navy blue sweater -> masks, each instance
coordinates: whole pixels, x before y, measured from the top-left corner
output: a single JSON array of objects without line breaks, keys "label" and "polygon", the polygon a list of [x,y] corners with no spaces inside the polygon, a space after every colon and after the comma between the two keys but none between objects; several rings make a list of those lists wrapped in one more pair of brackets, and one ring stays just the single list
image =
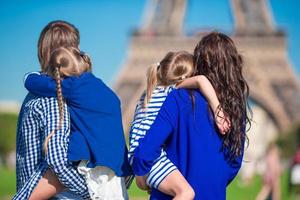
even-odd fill
[{"label": "navy blue sweater", "polygon": [[[222,144],[222,139],[214,125],[213,119],[209,110],[209,107],[205,99],[200,92],[195,90],[193,93],[195,97],[195,107],[193,108],[190,96],[188,91],[184,89],[179,89],[171,92],[164,103],[155,121],[144,138],[140,140],[140,144],[135,151],[133,163],[134,174],[142,176],[148,173],[155,160],[160,156],[161,148],[165,148],[168,157],[177,167],[193,188],[195,192],[195,200],[222,200],[226,199],[226,187],[236,175],[240,168],[242,160],[242,155],[236,159],[228,159],[221,150]],[[172,199],[172,197],[166,195],[153,188],[150,199],[161,200]]]},{"label": "navy blue sweater", "polygon": [[[68,160],[73,161],[88,160],[88,167],[103,166],[109,167],[115,172],[117,176],[126,176],[131,174],[131,169],[127,157],[127,149],[123,131],[121,114],[120,101],[113,91],[91,73],[84,73],[78,77],[71,77],[65,78],[62,82],[62,92],[69,109],[71,121],[71,132],[68,150]],[[39,75],[35,73],[30,73],[25,80],[25,87],[32,93],[41,96],[51,97],[56,96],[56,84],[54,79],[46,75]]]}]

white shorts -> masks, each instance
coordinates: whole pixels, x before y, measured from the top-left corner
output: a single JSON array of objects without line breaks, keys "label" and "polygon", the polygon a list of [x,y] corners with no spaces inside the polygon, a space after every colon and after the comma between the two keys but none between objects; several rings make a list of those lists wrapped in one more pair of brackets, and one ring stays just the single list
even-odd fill
[{"label": "white shorts", "polygon": [[107,167],[102,166],[98,166],[94,168],[87,168],[87,161],[81,161],[78,167],[78,170],[80,174],[84,175],[87,185],[91,199],[96,200],[128,200],[128,196],[125,184],[124,177],[117,177],[114,172],[114,171]]}]

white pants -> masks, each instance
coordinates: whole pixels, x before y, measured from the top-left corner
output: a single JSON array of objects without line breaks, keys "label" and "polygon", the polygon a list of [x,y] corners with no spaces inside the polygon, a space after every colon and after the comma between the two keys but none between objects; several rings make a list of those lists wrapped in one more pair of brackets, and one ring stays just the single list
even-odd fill
[{"label": "white pants", "polygon": [[125,184],[124,178],[122,177],[117,177],[114,172],[114,171],[109,168],[102,166],[98,166],[94,168],[87,168],[87,161],[81,161],[78,167],[78,170],[80,174],[84,175],[87,185],[91,199],[96,200],[128,200],[128,196]]}]

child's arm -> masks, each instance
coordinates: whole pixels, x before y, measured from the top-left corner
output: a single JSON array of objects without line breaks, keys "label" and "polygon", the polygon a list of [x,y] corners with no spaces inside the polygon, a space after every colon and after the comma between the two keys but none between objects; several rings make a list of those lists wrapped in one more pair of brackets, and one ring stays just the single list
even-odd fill
[{"label": "child's arm", "polygon": [[177,85],[177,88],[195,88],[200,89],[200,90],[206,98],[212,110],[215,111],[217,108],[219,104],[219,101],[216,94],[214,89],[209,80],[203,75],[199,75],[189,78],[185,79]]},{"label": "child's arm", "polygon": [[[26,75],[24,79],[24,85],[25,87],[29,92],[39,96],[50,97],[56,97],[57,93],[56,92],[56,81],[51,77],[45,74],[42,74],[38,72],[31,72]],[[72,81],[68,79],[64,79],[61,84],[62,86],[63,97],[68,99],[71,95],[71,93]]]},{"label": "child's arm", "polygon": [[25,87],[29,92],[39,96],[50,97],[55,97],[56,95],[56,84],[54,79],[44,74],[42,74],[38,72],[31,72],[27,74],[26,73],[24,80],[24,85]]},{"label": "child's arm", "polygon": [[220,104],[218,98],[214,89],[212,85],[208,79],[203,75],[199,75],[183,80],[179,85],[178,83],[177,88],[196,88],[200,89],[200,90],[206,98],[210,106],[214,113],[216,122],[217,125],[219,130],[222,134],[226,134],[230,129],[230,121],[223,111],[222,108],[218,108]]},{"label": "child's arm", "polygon": [[29,199],[30,200],[45,200],[49,199],[64,190],[64,186],[61,184],[56,176],[52,171],[48,169],[33,191]]}]

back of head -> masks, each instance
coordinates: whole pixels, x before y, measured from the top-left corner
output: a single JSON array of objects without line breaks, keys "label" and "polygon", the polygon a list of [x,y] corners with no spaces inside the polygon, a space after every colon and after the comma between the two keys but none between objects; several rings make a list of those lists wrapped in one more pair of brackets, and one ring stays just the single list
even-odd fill
[{"label": "back of head", "polygon": [[80,40],[79,32],[77,28],[73,25],[65,21],[52,21],[43,29],[40,35],[38,43],[38,56],[42,71],[45,72],[47,71],[47,67],[51,66],[49,65],[48,65],[50,58],[51,52],[60,47],[73,47],[78,48]]},{"label": "back of head", "polygon": [[232,127],[230,132],[224,136],[223,147],[228,148],[229,152],[236,156],[241,154],[243,146],[243,142],[246,136],[242,134],[245,129],[246,122],[251,122],[247,115],[247,100],[249,89],[242,73],[243,63],[242,57],[238,52],[236,47],[232,39],[223,33],[213,32],[203,37],[194,50],[194,61],[196,70],[195,75],[205,75],[210,80],[216,91],[221,107],[230,119]]},{"label": "back of head", "polygon": [[185,51],[181,51],[177,52],[171,52],[167,53],[165,57],[157,64],[151,66],[148,73],[147,88],[145,102],[146,105],[148,103],[151,97],[151,95],[154,89],[157,85],[164,86],[168,86],[176,84],[183,80],[185,78],[192,76],[193,72],[194,72],[193,55]]},{"label": "back of head", "polygon": [[78,76],[84,72],[89,71],[91,71],[91,62],[89,57],[78,49],[73,47],[61,47],[56,49],[52,52],[51,53],[46,73],[51,76],[55,78],[56,77],[56,73],[57,69],[59,71],[61,76]]},{"label": "back of head", "polygon": [[159,64],[159,68],[157,74],[158,85],[166,86],[178,83],[179,82],[183,79],[192,75],[194,70],[193,59],[193,55],[185,51],[181,51],[177,52],[170,52],[163,58]]}]

